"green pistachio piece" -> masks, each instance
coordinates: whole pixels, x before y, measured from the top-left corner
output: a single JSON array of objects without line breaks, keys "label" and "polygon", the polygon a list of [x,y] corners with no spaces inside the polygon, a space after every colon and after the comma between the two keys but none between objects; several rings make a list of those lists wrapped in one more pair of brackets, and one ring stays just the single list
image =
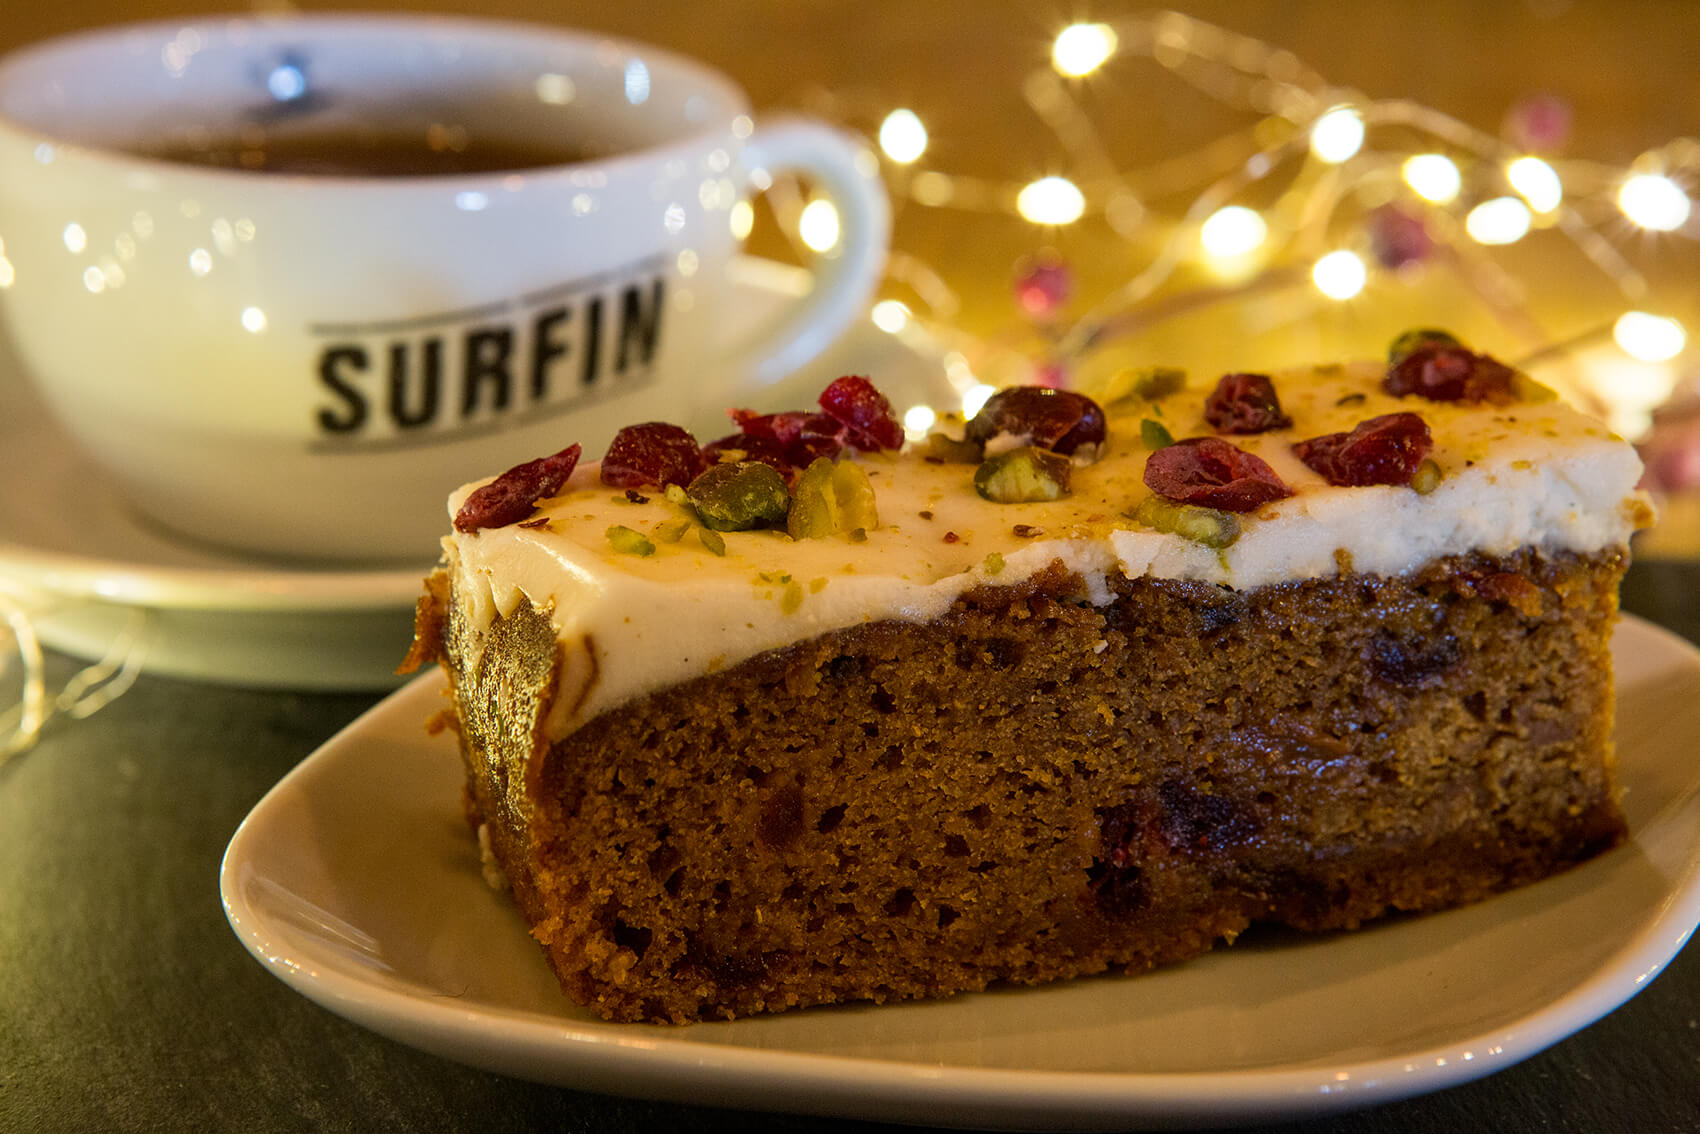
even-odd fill
[{"label": "green pistachio piece", "polygon": [[1426,495],[1434,491],[1442,479],[1442,471],[1438,463],[1431,459],[1424,459],[1413,473],[1411,484],[1413,490],[1422,495]]},{"label": "green pistachio piece", "polygon": [[680,541],[691,526],[691,521],[684,516],[660,522],[655,529],[655,534],[663,543],[676,543]]},{"label": "green pistachio piece", "polygon": [[787,532],[795,539],[818,539],[860,529],[878,528],[879,523],[872,484],[865,471],[851,459],[836,461],[823,457],[812,462],[798,478],[786,523]]},{"label": "green pistachio piece", "polygon": [[1187,375],[1185,369],[1163,366],[1139,368],[1134,377],[1133,392],[1139,396],[1148,400],[1156,400],[1180,391],[1185,385]]},{"label": "green pistachio piece", "polygon": [[784,614],[794,613],[802,604],[804,600],[804,592],[801,584],[793,580],[786,584],[781,596],[781,609]]},{"label": "green pistachio piece", "polygon": [[726,553],[726,546],[723,537],[711,529],[705,527],[698,529],[698,537],[703,547],[716,556],[724,557]]},{"label": "green pistachio piece", "polygon": [[615,553],[635,555],[646,557],[655,554],[656,545],[641,533],[625,525],[614,525],[607,529],[606,535]]},{"label": "green pistachio piece", "polygon": [[1521,401],[1528,403],[1542,403],[1557,400],[1559,395],[1551,388],[1520,371],[1514,371],[1511,380],[1511,388],[1514,395]]},{"label": "green pistachio piece", "polygon": [[740,531],[784,523],[791,499],[783,477],[773,467],[757,462],[734,462],[713,466],[694,479],[686,491],[703,525],[717,531]]},{"label": "green pistachio piece", "polygon": [[989,575],[996,575],[1002,572],[1006,566],[1004,558],[1001,554],[994,552],[988,554],[985,558],[983,565],[985,573]]},{"label": "green pistachio piece", "polygon": [[1141,442],[1144,447],[1153,451],[1159,450],[1174,444],[1174,439],[1168,428],[1160,422],[1152,419],[1146,418],[1141,420],[1140,427]]},{"label": "green pistachio piece", "polygon": [[1157,531],[1173,534],[1218,550],[1228,547],[1236,541],[1241,531],[1240,519],[1232,513],[1174,502],[1154,494],[1143,499],[1131,515],[1140,524]]},{"label": "green pistachio piece", "polygon": [[944,433],[932,433],[927,437],[922,455],[951,463],[977,463],[983,458],[983,446],[970,441],[955,439]]},{"label": "green pistachio piece", "polygon": [[1135,397],[1150,401],[1154,401],[1178,392],[1185,386],[1187,374],[1183,369],[1165,366],[1125,367],[1114,374],[1107,385],[1100,400],[1107,403]]},{"label": "green pistachio piece", "polygon": [[1432,328],[1419,328],[1404,332],[1395,338],[1390,346],[1388,354],[1388,365],[1395,365],[1414,352],[1429,346],[1438,346],[1461,347],[1461,343],[1455,336],[1444,330]]},{"label": "green pistachio piece", "polygon": [[985,499],[1000,503],[1035,502],[1055,500],[1068,494],[1072,465],[1067,457],[1032,446],[1022,446],[991,457],[980,465],[974,476],[974,488]]}]

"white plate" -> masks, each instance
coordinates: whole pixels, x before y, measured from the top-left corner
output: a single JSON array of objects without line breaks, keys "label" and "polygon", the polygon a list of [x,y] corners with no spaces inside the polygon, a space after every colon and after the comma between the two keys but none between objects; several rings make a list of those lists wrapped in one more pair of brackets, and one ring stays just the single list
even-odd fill
[{"label": "white plate", "polygon": [[[411,638],[412,609],[429,562],[407,569],[347,570],[251,559],[182,541],[140,519],[52,419],[17,370],[17,360],[0,350],[0,482],[10,487],[0,494],[0,591],[22,601],[44,643],[78,657],[99,658],[126,632],[138,637],[148,671],[233,684],[314,689],[389,689],[401,682],[393,673]],[[872,375],[901,408],[918,400],[940,404],[951,392],[945,376],[945,349],[914,325],[893,336],[864,320],[816,362],[771,389],[763,400],[779,407],[808,404],[831,377],[851,371]],[[809,285],[806,271],[746,257],[734,266],[738,313],[752,325]]]},{"label": "white plate", "polygon": [[1619,747],[1632,842],[1569,873],[1471,907],[1324,937],[1266,936],[1134,979],[1096,978],[1033,989],[1006,989],[942,1001],[823,1009],[681,1028],[607,1024],[566,1001],[509,901],[486,887],[458,805],[461,773],[453,739],[425,737],[422,721],[442,704],[440,678],[430,675],[393,695],[320,749],[260,802],[229,845],[220,879],[227,917],[246,947],[279,978],[330,1010],[405,1043],[485,1069],[574,1088],[696,1103],[956,1125],[1105,1129],[1297,1116],[1382,1102],[1459,1083],[1507,1067],[1595,1020],[1636,994],[1680,948],[1700,916],[1700,763],[1692,755],[1700,724],[1700,652],[1661,630],[1627,618],[1618,633]]}]

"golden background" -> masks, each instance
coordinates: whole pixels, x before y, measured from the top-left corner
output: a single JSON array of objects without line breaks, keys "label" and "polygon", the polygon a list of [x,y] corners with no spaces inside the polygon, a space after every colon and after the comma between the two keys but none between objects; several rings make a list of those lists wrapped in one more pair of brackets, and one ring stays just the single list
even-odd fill
[{"label": "golden background", "polygon": [[[925,121],[931,140],[920,165],[1015,187],[1042,174],[1072,174],[1070,154],[1022,97],[1022,80],[1046,64],[1053,36],[1071,20],[1123,20],[1151,9],[1075,0],[1036,3],[789,0],[574,4],[504,0],[476,5],[417,2],[361,8],[475,14],[576,26],[647,41],[697,56],[729,73],[746,88],[757,111],[808,110],[872,134],[889,109],[908,106]],[[1573,108],[1573,133],[1560,156],[1626,168],[1642,153],[1693,132],[1700,109],[1691,52],[1700,39],[1700,4],[1666,0],[1447,0],[1438,3],[1197,1],[1179,9],[1194,18],[1290,51],[1334,86],[1372,98],[1408,97],[1494,135],[1517,99],[1539,92],[1555,93]],[[1362,296],[1344,303],[1323,300],[1307,283],[1153,325],[1114,344],[1109,357],[1234,370],[1379,352],[1396,331],[1419,324],[1449,325],[1477,346],[1518,360],[1541,345],[1606,327],[1630,303],[1555,232],[1538,232],[1495,256],[1511,304],[1530,318],[1520,326],[1482,305],[1446,266],[1373,280]],[[1076,278],[1068,316],[1079,315],[1147,264],[1203,180],[1146,197],[1147,221],[1127,240],[1093,214],[1062,229],[1041,229],[1004,210],[925,208],[899,201],[893,243],[904,264],[935,273],[953,298],[940,313],[956,326],[1031,354],[1044,348],[1013,303],[1011,284],[1017,261],[1043,247],[1056,248]],[[1148,57],[1129,57],[1072,86],[1110,160],[1121,170],[1143,170],[1249,128],[1258,116],[1207,98]],[[169,0],[68,0],[57,5],[0,4],[0,51],[73,30],[138,19],[205,16],[203,5]],[[1621,222],[1604,230],[1654,285],[1641,305],[1700,329],[1696,245],[1690,235],[1641,233]],[[752,247],[766,255],[790,255],[775,225],[763,220]],[[258,4],[265,11],[332,9],[331,3]],[[1184,292],[1206,281],[1184,270],[1166,291]],[[892,281],[884,293],[922,307],[911,289]]]}]

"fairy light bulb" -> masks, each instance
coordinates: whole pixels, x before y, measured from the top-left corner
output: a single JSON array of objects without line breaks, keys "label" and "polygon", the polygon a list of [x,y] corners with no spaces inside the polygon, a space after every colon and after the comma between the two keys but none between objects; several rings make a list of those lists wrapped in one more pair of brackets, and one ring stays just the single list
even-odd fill
[{"label": "fairy light bulb", "polygon": [[1367,282],[1367,268],[1361,257],[1348,250],[1338,250],[1322,257],[1313,265],[1312,278],[1315,285],[1324,295],[1336,300],[1347,300],[1359,294]]},{"label": "fairy light bulb", "polygon": [[1074,78],[1083,77],[1095,71],[1114,54],[1118,42],[1115,32],[1110,26],[1100,23],[1077,23],[1067,27],[1060,32],[1053,43],[1052,56],[1053,67],[1062,75]]},{"label": "fairy light bulb", "polygon": [[928,143],[928,134],[922,122],[914,112],[905,108],[900,108],[888,114],[881,124],[878,135],[879,145],[888,158],[899,164],[908,164],[914,162],[924,153]]},{"label": "fairy light bulb", "polygon": [[1502,197],[1486,201],[1473,208],[1466,216],[1465,227],[1471,238],[1484,245],[1506,245],[1514,243],[1527,234],[1531,226],[1532,219],[1528,206],[1521,200],[1511,197]]},{"label": "fairy light bulb", "polygon": [[993,386],[983,383],[977,383],[962,392],[962,411],[965,417],[970,418],[975,416],[996,391]]},{"label": "fairy light bulb", "polygon": [[1687,194],[1670,178],[1657,174],[1638,174],[1627,178],[1619,189],[1618,204],[1628,219],[1642,228],[1657,231],[1671,231],[1682,226],[1690,216],[1691,204]]},{"label": "fairy light bulb", "polygon": [[1226,259],[1242,255],[1260,247],[1268,235],[1267,225],[1260,213],[1242,206],[1228,206],[1218,210],[1205,220],[1200,230],[1200,242],[1206,253],[1213,257]]},{"label": "fairy light bulb", "polygon": [[731,207],[728,220],[730,231],[735,239],[741,241],[749,237],[754,227],[754,208],[748,200],[739,200]]},{"label": "fairy light bulb", "polygon": [[1419,197],[1433,204],[1446,204],[1456,199],[1462,188],[1461,174],[1454,160],[1441,154],[1427,153],[1410,156],[1403,164],[1401,171],[1406,182]]},{"label": "fairy light bulb", "polygon": [[838,212],[831,202],[823,198],[810,202],[803,210],[799,218],[798,227],[799,235],[805,245],[814,252],[824,253],[835,247],[839,241],[840,227]]},{"label": "fairy light bulb", "polygon": [[1563,198],[1563,188],[1561,179],[1551,165],[1537,157],[1526,156],[1509,163],[1506,173],[1508,181],[1537,213],[1548,213],[1558,208]]},{"label": "fairy light bulb", "polygon": [[1630,311],[1621,316],[1614,325],[1613,336],[1619,347],[1634,358],[1646,362],[1660,362],[1669,360],[1682,353],[1686,345],[1686,333],[1681,324],[1674,319],[1662,317],[1639,311]]},{"label": "fairy light bulb", "polygon": [[1318,159],[1329,164],[1342,164],[1360,151],[1364,140],[1365,128],[1361,114],[1353,107],[1337,107],[1326,112],[1313,124],[1310,138],[1311,150]]},{"label": "fairy light bulb", "polygon": [[1062,177],[1050,176],[1034,181],[1020,190],[1017,199],[1017,210],[1023,218],[1034,224],[1056,226],[1066,225],[1080,218],[1084,211],[1085,203],[1083,194],[1072,182]]},{"label": "fairy light bulb", "polygon": [[888,299],[877,303],[871,308],[870,317],[873,323],[881,330],[894,335],[901,331],[908,325],[911,315],[910,309],[901,301]]},{"label": "fairy light bulb", "polygon": [[918,440],[925,438],[937,419],[936,412],[928,405],[918,404],[907,409],[904,414],[903,421],[906,437],[911,440]]}]

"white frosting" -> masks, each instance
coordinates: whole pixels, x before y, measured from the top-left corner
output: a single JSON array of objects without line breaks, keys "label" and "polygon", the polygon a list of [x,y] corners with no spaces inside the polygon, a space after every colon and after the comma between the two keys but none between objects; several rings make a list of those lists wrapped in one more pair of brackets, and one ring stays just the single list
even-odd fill
[{"label": "white frosting", "polygon": [[[1084,578],[1090,600],[1108,602],[1111,574],[1206,581],[1240,589],[1334,575],[1347,555],[1353,571],[1397,575],[1438,557],[1475,551],[1500,555],[1524,546],[1585,553],[1621,544],[1651,515],[1636,486],[1642,467],[1634,450],[1595,421],[1555,401],[1501,407],[1452,405],[1391,397],[1380,390],[1381,367],[1368,364],[1279,374],[1275,384],[1294,428],[1227,440],[1265,459],[1296,494],[1245,516],[1239,539],[1223,551],[1143,528],[1128,517],[1146,494],[1138,421],[1155,415],[1143,402],[1112,416],[1103,460],[1074,470],[1071,494],[1050,503],[997,504],[973,490],[973,465],[928,463],[910,455],[857,455],[874,487],[881,524],[860,543],[843,536],[799,541],[768,531],[723,533],[725,556],[711,554],[692,529],[670,544],[658,532],[685,514],[656,491],[642,504],[601,483],[597,464],[580,467],[558,497],[542,502],[533,524],[449,535],[444,544],[458,595],[476,629],[527,600],[552,613],[569,666],[549,729],[557,736],[623,701],[825,632],[885,619],[923,621],[938,617],[972,585],[1015,583],[1057,561]],[[1406,487],[1331,488],[1292,455],[1291,443],[1399,410],[1419,412],[1431,427],[1443,480],[1426,496]],[[1205,435],[1202,389],[1164,398],[1160,416],[1176,437]],[[616,553],[605,533],[617,524],[648,534],[657,549],[650,557]],[[449,499],[451,517],[476,485],[468,485]],[[1016,535],[1017,524],[1041,534]]]}]

